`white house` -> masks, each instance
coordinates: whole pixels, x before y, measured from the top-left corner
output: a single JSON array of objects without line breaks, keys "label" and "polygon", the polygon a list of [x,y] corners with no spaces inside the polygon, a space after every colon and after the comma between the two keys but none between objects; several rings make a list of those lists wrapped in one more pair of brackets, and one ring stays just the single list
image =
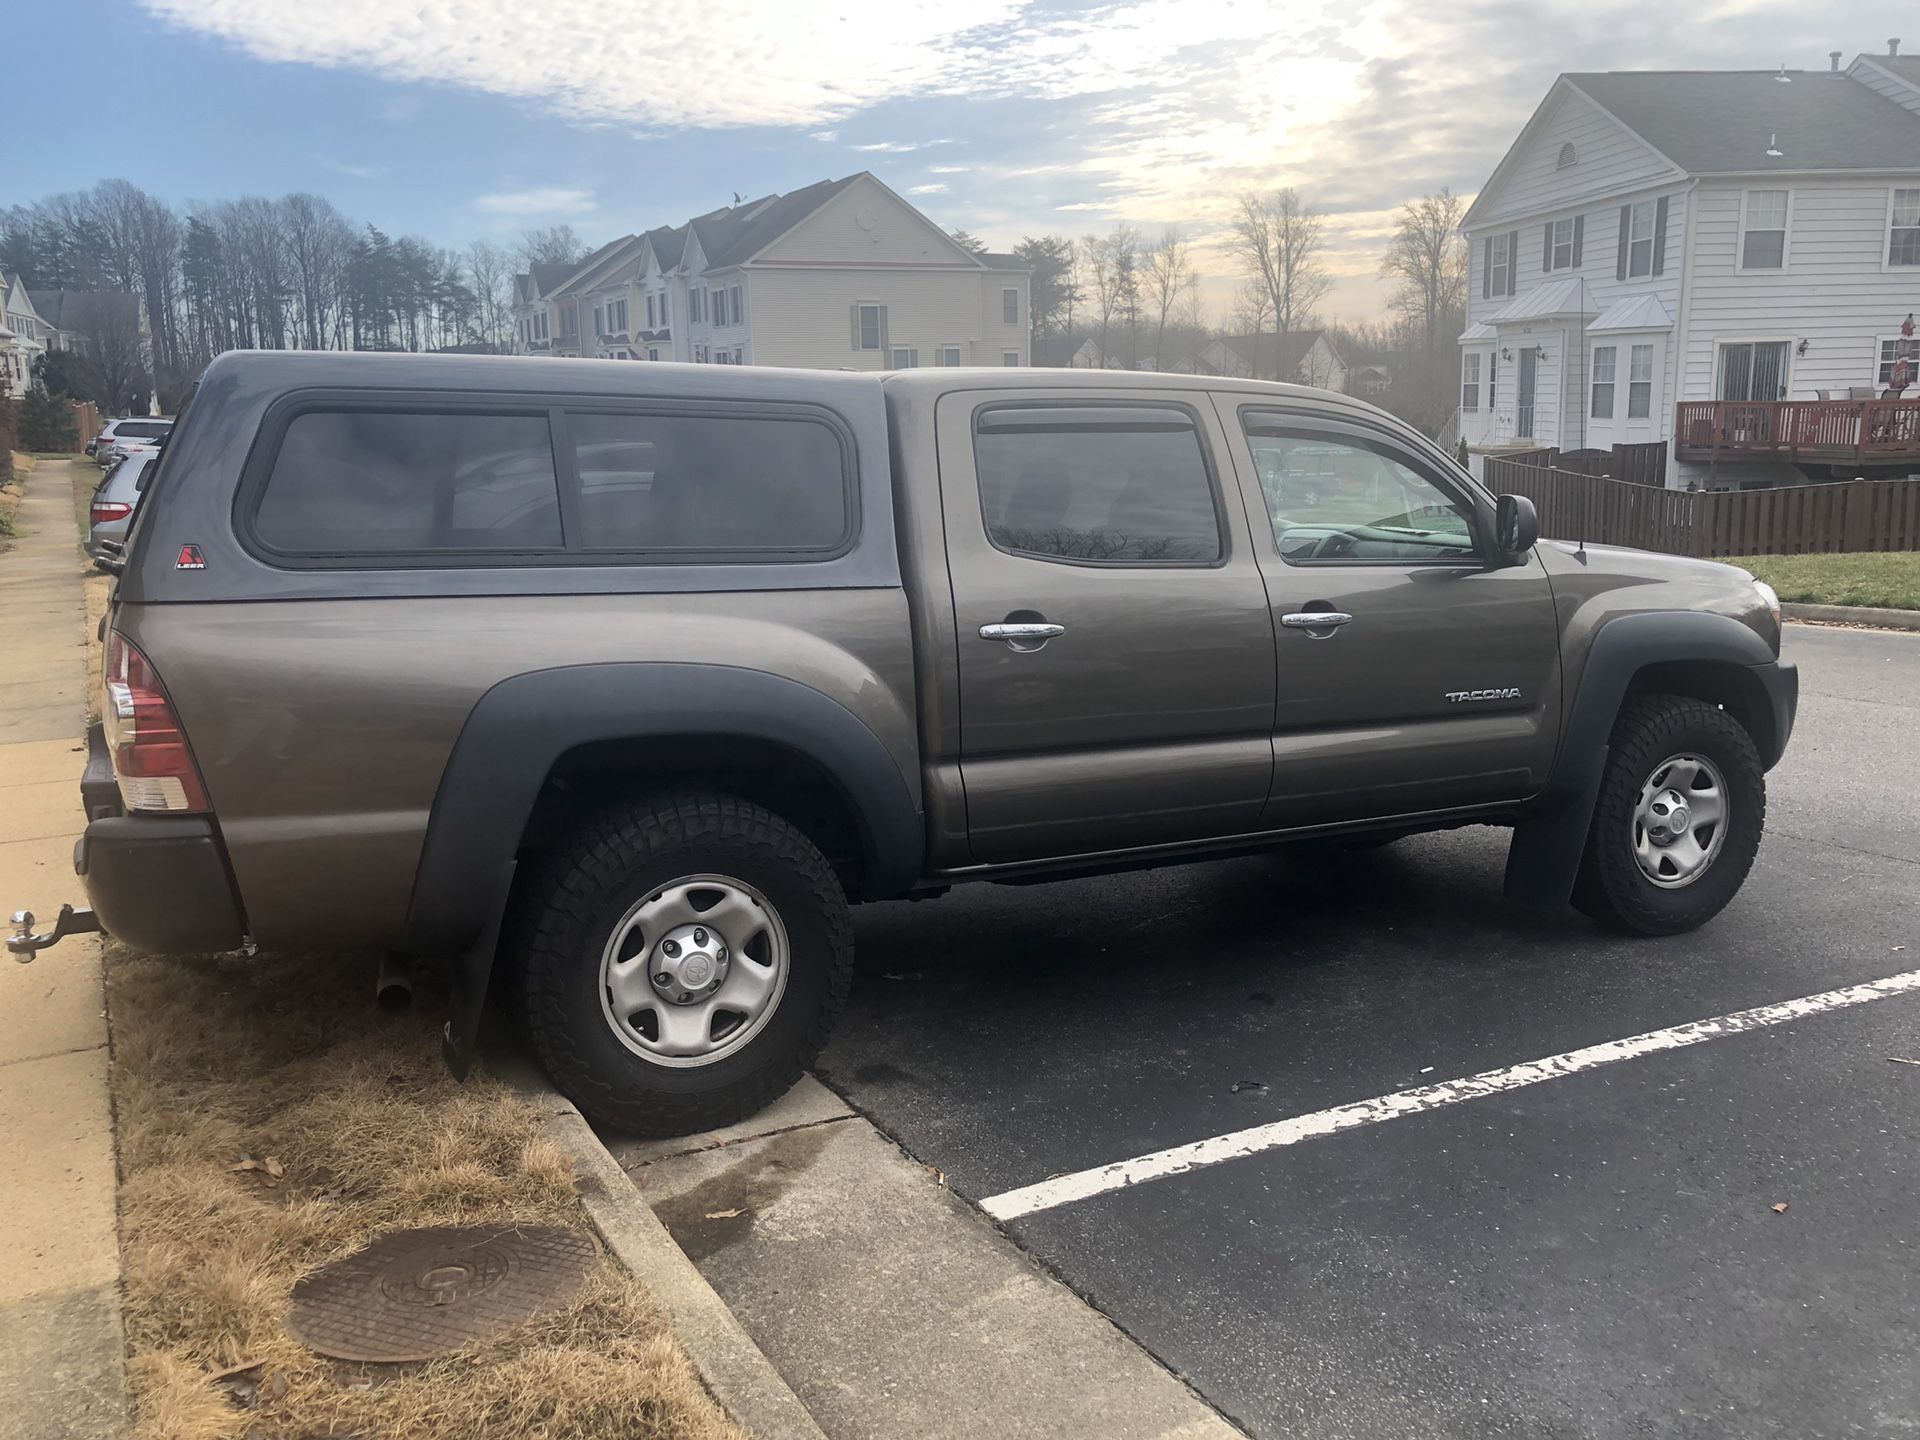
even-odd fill
[{"label": "white house", "polygon": [[54,328],[41,316],[20,276],[0,273],[0,364],[11,392],[16,397],[24,393],[33,374],[33,365],[55,338]]},{"label": "white house", "polygon": [[1031,362],[1028,268],[1012,256],[969,252],[867,171],[718,210],[685,223],[627,236],[603,246],[576,267],[535,266],[515,279],[515,349],[522,353],[625,359],[881,370],[941,365],[1025,365]]},{"label": "white house", "polygon": [[[1837,51],[1827,71],[1562,74],[1470,207],[1463,224],[1470,246],[1469,304],[1461,345],[1460,430],[1474,456],[1516,447],[1606,448],[1616,443],[1670,441],[1669,485],[1762,486],[1836,474],[1896,472],[1920,462],[1920,417],[1857,403],[1884,394],[1900,351],[1902,320],[1920,306],[1920,60],[1907,55],[1863,56],[1841,71]],[[1876,442],[1909,435],[1914,448]],[[1797,403],[1833,400],[1825,411]]]},{"label": "white house", "polygon": [[1218,336],[1200,351],[1199,360],[1208,373],[1245,378],[1276,379],[1345,393],[1348,387],[1348,369],[1341,355],[1321,330],[1307,330],[1278,335],[1271,333]]}]

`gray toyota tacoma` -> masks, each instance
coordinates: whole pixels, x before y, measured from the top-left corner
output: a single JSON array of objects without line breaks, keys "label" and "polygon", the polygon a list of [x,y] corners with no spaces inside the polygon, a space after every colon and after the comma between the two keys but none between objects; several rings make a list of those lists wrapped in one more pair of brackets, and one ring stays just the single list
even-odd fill
[{"label": "gray toyota tacoma", "polygon": [[451,968],[447,1053],[463,1072],[487,994],[511,1007],[558,1085],[596,1119],[639,1133],[682,1133],[739,1119],[783,1092],[820,1050],[852,978],[850,902],[934,895],[961,881],[1025,882],[1301,843],[1362,843],[1468,823],[1513,827],[1505,884],[1513,901],[1659,936],[1696,928],[1733,899],[1762,840],[1766,774],[1788,742],[1798,691],[1772,592],[1735,567],[1541,540],[1527,500],[1488,494],[1427,440],[1373,406],[1313,389],[1182,375],[934,368],[887,375],[478,357],[238,353],[212,364],[161,459],[126,545],[106,632],[103,713],[82,787],[90,822],[75,857],[91,906],[9,942],[25,958],[60,934],[97,927],[149,952],[362,948]]}]

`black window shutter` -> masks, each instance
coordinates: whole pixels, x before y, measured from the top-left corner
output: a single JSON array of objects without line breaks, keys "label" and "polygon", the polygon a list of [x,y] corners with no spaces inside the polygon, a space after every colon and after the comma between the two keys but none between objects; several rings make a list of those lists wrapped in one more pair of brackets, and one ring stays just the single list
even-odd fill
[{"label": "black window shutter", "polygon": [[1662,196],[1657,203],[1653,243],[1652,274],[1657,276],[1662,274],[1664,269],[1664,252],[1668,212],[1668,197]]},{"label": "black window shutter", "polygon": [[1619,242],[1617,254],[1616,279],[1623,282],[1628,275],[1631,205],[1623,205],[1620,210],[1619,225]]},{"label": "black window shutter", "polygon": [[1554,226],[1553,221],[1547,221],[1544,227],[1543,250],[1543,272],[1551,271],[1552,267],[1553,236]]},{"label": "black window shutter", "polygon": [[1515,295],[1517,287],[1518,247],[1519,231],[1509,233],[1508,244],[1507,287],[1505,293],[1509,296]]},{"label": "black window shutter", "polygon": [[1483,299],[1492,298],[1491,282],[1492,266],[1492,237],[1488,236],[1483,241],[1482,292]]},{"label": "black window shutter", "polygon": [[1573,222],[1573,244],[1572,261],[1573,267],[1577,269],[1581,267],[1583,258],[1583,216],[1577,214]]}]

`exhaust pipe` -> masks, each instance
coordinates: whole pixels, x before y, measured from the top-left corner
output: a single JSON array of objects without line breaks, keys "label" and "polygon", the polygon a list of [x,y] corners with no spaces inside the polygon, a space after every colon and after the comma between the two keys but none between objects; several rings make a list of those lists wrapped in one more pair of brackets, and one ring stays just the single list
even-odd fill
[{"label": "exhaust pipe", "polygon": [[390,1014],[400,1014],[410,1009],[413,1001],[413,985],[410,965],[406,957],[396,952],[388,951],[382,953],[376,987],[376,1003],[379,1009]]}]

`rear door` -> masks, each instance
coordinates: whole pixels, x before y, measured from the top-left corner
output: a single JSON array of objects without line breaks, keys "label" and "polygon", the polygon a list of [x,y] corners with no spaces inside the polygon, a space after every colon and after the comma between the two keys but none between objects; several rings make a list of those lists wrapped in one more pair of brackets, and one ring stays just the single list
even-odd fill
[{"label": "rear door", "polygon": [[1080,390],[1061,400],[1028,390],[949,393],[935,411],[943,513],[957,625],[962,775],[972,856],[980,864],[1094,853],[1250,831],[1258,827],[1270,780],[1274,653],[1269,607],[1214,412],[1204,393],[1166,399],[1121,391],[1103,399]]},{"label": "rear door", "polygon": [[1560,704],[1558,633],[1550,584],[1536,556],[1518,565],[1490,565],[1485,540],[1491,517],[1452,467],[1384,430],[1224,394],[1218,397],[1257,532],[1253,544],[1271,597],[1276,649],[1275,777],[1264,826],[1290,828],[1506,802],[1528,796],[1541,786],[1556,747]]}]

